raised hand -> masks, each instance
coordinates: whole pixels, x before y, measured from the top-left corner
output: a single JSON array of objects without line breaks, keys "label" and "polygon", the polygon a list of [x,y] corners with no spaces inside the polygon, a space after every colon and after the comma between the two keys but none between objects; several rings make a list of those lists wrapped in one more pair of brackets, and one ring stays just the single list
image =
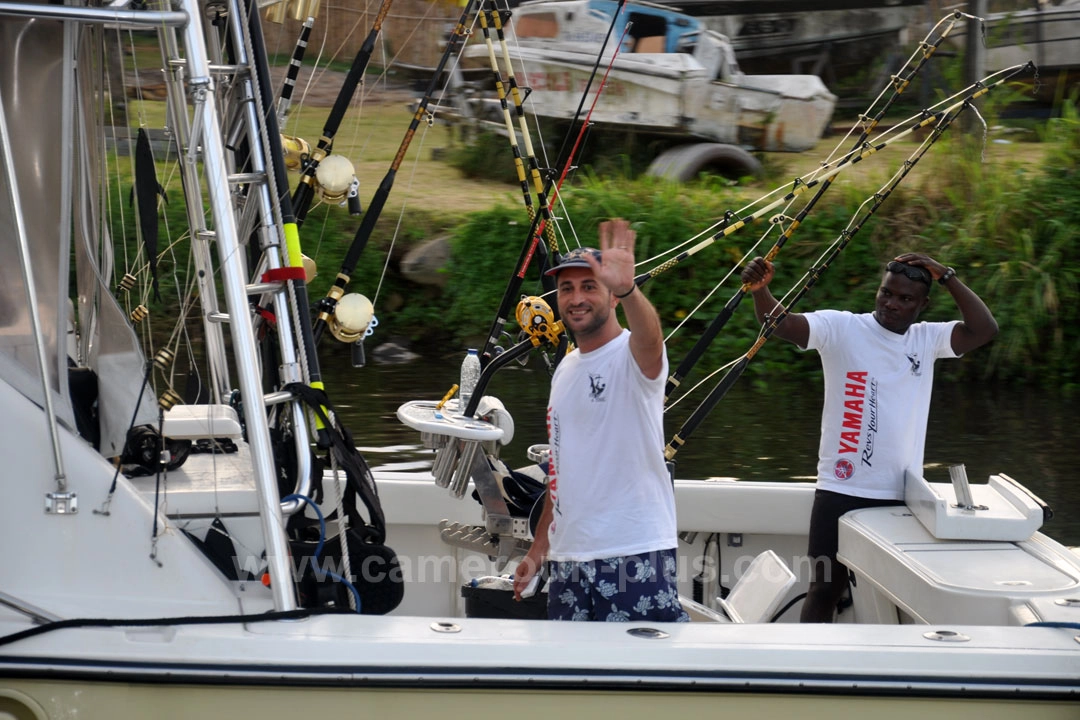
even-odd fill
[{"label": "raised hand", "polygon": [[612,292],[617,295],[623,295],[630,291],[634,284],[636,232],[631,227],[629,222],[620,218],[601,222],[598,229],[598,236],[601,253],[600,259],[587,255],[586,259],[592,268],[596,278]]}]

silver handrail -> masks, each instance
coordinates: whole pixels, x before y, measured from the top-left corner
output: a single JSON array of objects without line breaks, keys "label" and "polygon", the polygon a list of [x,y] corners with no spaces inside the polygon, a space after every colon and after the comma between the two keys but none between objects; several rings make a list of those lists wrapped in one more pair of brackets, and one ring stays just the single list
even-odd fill
[{"label": "silver handrail", "polygon": [[42,384],[43,400],[52,449],[56,483],[59,493],[67,492],[67,482],[59,440],[57,418],[50,385],[45,341],[39,319],[39,310],[26,225],[22,212],[18,181],[14,172],[12,145],[2,95],[0,95],[0,147],[3,153],[3,168],[13,201],[14,232],[18,241],[21,268],[23,273],[35,353]]},{"label": "silver handrail", "polygon": [[[284,240],[269,181],[256,184],[258,211],[262,221],[259,233],[263,247],[263,258],[268,269],[277,269],[283,267],[282,248]],[[246,126],[249,130],[250,150],[249,161],[255,174],[267,177],[274,170],[267,166],[260,115],[267,108],[256,107],[261,97],[254,86],[254,72],[242,80],[246,96],[239,111],[246,116]],[[294,397],[290,403],[293,436],[297,460],[297,481],[294,494],[310,497],[312,484],[309,421],[302,402]],[[283,285],[272,294],[278,328],[279,348],[283,373],[296,373],[303,363],[295,343],[291,310],[286,295],[287,289]],[[236,63],[247,66],[252,60],[248,50],[250,39],[244,29],[244,10],[241,3],[234,0],[230,4],[232,21],[230,25],[236,51]],[[306,503],[300,499],[281,502],[281,513],[287,517],[304,508]],[[286,382],[297,380],[307,380],[305,367],[303,377],[281,378]]]},{"label": "silver handrail", "polygon": [[188,13],[181,11],[149,11],[124,9],[119,7],[96,8],[41,4],[0,2],[0,15],[81,22],[99,24],[123,24],[149,28],[170,27],[184,27],[188,21]]},{"label": "silver handrail", "polygon": [[[243,255],[229,189],[226,155],[206,49],[202,20],[195,0],[181,0],[190,20],[183,30],[189,77],[189,86],[194,98],[195,119],[193,123],[192,147],[201,146],[207,193],[215,223],[215,237],[221,274],[221,283],[228,312],[233,319],[229,326],[235,348],[254,348],[256,344],[252,324],[248,321],[249,311]],[[296,609],[297,603],[278,493],[276,471],[269,438],[269,426],[262,391],[260,370],[254,352],[235,352],[237,379],[243,401],[254,474],[275,608],[280,611]]]}]

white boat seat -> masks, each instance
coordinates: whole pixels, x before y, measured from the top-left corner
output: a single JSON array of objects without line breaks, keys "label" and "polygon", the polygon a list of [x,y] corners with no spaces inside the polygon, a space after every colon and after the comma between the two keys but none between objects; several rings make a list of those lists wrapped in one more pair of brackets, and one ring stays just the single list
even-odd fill
[{"label": "white boat seat", "polygon": [[1054,601],[1075,597],[1080,590],[1080,565],[1066,548],[1037,533],[1029,540],[1014,542],[940,539],[934,536],[906,507],[881,507],[850,511],[839,520],[837,558],[856,575],[856,609],[857,616],[861,604],[869,614],[858,622],[896,623],[898,609],[914,622],[928,624],[949,623],[998,626],[1022,624],[1015,608],[1041,600],[1049,601],[1038,612],[1037,620],[1075,619],[1075,615],[1065,618],[1056,614],[1070,612],[1067,602],[1055,605]]},{"label": "white boat seat", "polygon": [[726,599],[717,598],[718,604],[732,621],[738,623],[768,623],[796,581],[796,576],[773,550],[766,550],[754,558],[737,582]]},{"label": "white boat seat", "polygon": [[679,601],[683,610],[687,612],[691,622],[704,622],[731,623],[730,619],[722,613],[712,609],[680,594]]},{"label": "white boat seat", "polygon": [[211,405],[177,405],[164,413],[163,434],[166,438],[191,440],[221,438],[238,439],[242,437],[242,430],[236,410],[230,406],[217,404]]}]

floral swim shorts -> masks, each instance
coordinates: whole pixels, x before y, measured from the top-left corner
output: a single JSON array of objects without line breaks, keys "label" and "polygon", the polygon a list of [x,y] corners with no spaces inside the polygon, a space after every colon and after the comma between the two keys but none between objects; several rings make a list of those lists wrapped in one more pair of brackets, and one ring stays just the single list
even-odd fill
[{"label": "floral swim shorts", "polygon": [[686,622],[690,619],[679,603],[676,581],[676,562],[674,548],[637,555],[607,558],[588,561],[553,561],[549,563],[548,616],[550,620],[596,621],[631,621]]}]

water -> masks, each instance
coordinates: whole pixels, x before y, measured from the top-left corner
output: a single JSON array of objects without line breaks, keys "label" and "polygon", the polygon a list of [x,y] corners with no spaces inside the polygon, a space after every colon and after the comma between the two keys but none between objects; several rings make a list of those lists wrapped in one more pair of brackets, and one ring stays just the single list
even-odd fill
[{"label": "water", "polygon": [[[1080,423],[1080,408],[1054,392],[1040,389],[948,384],[939,380],[932,400],[925,457],[928,480],[948,483],[948,465],[964,462],[971,482],[985,482],[989,474],[1004,473],[1024,484],[1053,508],[1055,516],[1042,530],[1067,545],[1080,545],[1080,487],[1076,470],[1080,465],[1080,444],[1073,431]],[[822,395],[819,381],[772,386],[766,393],[747,383],[738,382],[687,441],[676,457],[677,478],[730,478],[742,480],[812,480],[815,469]],[[429,468],[434,454],[420,446],[420,434],[396,420],[396,407],[411,399],[440,399],[459,377],[460,352],[441,361],[424,360],[402,365],[372,365],[353,369],[344,348],[338,356],[326,358],[322,367],[331,397],[372,467],[411,469]],[[495,376],[485,393],[500,398],[515,420],[515,438],[501,453],[510,466],[525,465],[528,445],[546,442],[544,421],[549,375],[538,357],[533,357],[526,368],[513,363]],[[668,440],[695,408],[687,403],[671,409],[665,422]]]}]

